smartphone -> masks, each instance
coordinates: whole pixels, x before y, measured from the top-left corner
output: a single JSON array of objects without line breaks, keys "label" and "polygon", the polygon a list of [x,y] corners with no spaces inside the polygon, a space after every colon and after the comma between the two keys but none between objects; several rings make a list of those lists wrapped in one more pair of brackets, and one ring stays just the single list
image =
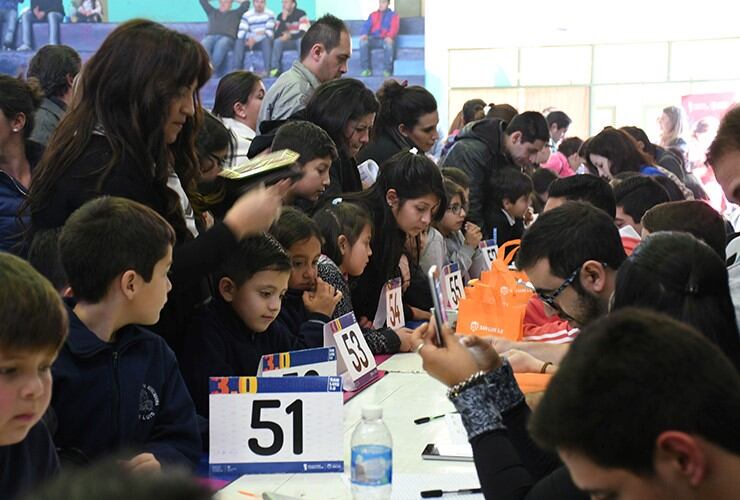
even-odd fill
[{"label": "smartphone", "polygon": [[434,317],[436,325],[436,336],[435,343],[438,347],[442,347],[444,345],[441,334],[442,330],[442,326],[447,324],[447,318],[446,309],[444,305],[444,300],[441,287],[440,272],[436,265],[432,265],[429,270],[428,273],[429,284],[433,302],[433,307],[431,311]]},{"label": "smartphone", "polygon": [[444,449],[440,450],[434,443],[429,443],[424,449],[421,455],[424,460],[456,461],[474,462],[473,458],[472,449],[458,446],[449,446],[449,449]]}]

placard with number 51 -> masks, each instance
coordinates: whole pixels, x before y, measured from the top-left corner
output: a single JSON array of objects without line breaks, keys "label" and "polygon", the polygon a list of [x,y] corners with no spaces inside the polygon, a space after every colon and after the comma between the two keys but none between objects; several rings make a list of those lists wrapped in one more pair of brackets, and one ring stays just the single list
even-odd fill
[{"label": "placard with number 51", "polygon": [[211,377],[209,383],[209,466],[211,473],[232,475],[270,473],[320,472],[343,472],[343,400],[341,379],[337,377],[317,377]]}]

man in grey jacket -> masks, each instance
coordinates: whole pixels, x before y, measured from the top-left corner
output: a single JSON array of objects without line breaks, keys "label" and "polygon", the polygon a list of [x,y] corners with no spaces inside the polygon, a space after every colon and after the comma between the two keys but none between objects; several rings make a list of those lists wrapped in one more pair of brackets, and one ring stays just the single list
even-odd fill
[{"label": "man in grey jacket", "polygon": [[300,60],[295,62],[289,71],[283,73],[270,88],[264,98],[260,113],[260,122],[265,121],[286,119],[305,107],[305,101],[321,83],[339,78],[348,70],[348,61],[351,56],[351,41],[349,32],[344,22],[334,16],[327,14],[315,22],[301,40]]},{"label": "man in grey jacket", "polygon": [[73,93],[73,82],[81,67],[81,60],[79,54],[71,47],[64,45],[46,45],[39,49],[30,62],[26,77],[37,79],[44,93],[44,98],[34,116],[34,127],[29,139],[45,146],[65,112]]}]

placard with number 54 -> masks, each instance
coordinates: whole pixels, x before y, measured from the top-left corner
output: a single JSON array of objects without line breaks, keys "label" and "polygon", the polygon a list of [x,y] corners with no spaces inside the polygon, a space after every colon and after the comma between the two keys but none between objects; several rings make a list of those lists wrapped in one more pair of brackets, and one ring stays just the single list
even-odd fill
[{"label": "placard with number 54", "polygon": [[241,474],[315,472],[343,472],[343,403],[341,379],[337,377],[317,377],[211,377],[209,383],[210,392],[209,401],[209,467],[212,474]]}]

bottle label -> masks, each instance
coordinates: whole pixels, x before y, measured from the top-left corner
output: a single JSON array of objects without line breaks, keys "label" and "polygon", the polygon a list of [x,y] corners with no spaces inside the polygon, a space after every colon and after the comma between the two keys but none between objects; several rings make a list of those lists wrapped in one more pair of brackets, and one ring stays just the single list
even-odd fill
[{"label": "bottle label", "polygon": [[368,486],[382,486],[391,484],[392,474],[392,451],[390,447],[379,445],[360,445],[352,448],[351,455],[351,480],[353,484]]}]

